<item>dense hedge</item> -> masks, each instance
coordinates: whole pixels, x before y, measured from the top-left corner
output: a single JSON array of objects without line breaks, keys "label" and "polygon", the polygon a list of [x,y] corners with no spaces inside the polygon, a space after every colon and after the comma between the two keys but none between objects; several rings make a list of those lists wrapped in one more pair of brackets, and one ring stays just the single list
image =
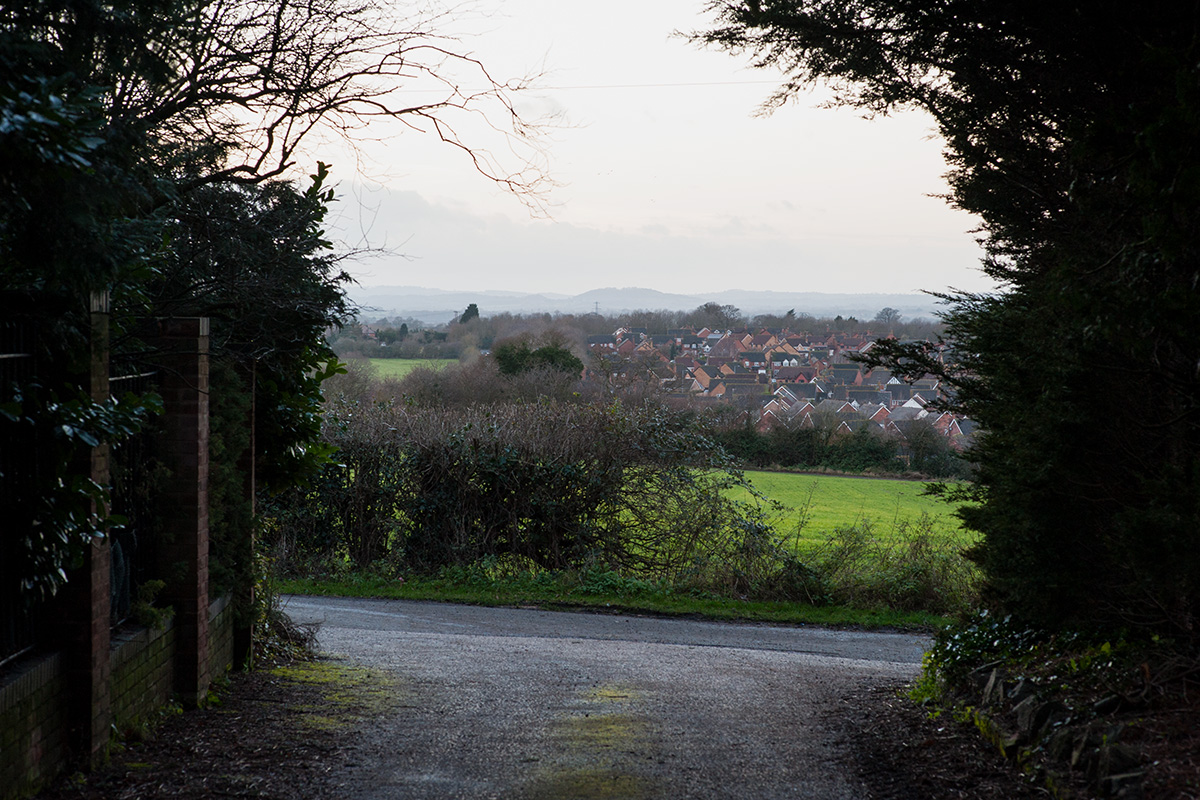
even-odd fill
[{"label": "dense hedge", "polygon": [[773,535],[761,508],[731,501],[725,488],[746,483],[728,457],[693,418],[651,406],[561,404],[552,402],[465,408],[430,408],[392,400],[332,400],[323,434],[337,455],[312,486],[277,497],[270,510],[272,541],[285,557],[307,562],[323,556],[348,558],[359,567],[387,558],[407,568],[425,570],[473,563],[488,557],[514,556],[542,568],[555,569],[597,564],[657,576],[672,576],[721,554],[752,551]]},{"label": "dense hedge", "polygon": [[937,478],[969,477],[970,465],[951,447],[949,441],[922,419],[908,424],[905,440],[862,425],[851,433],[836,434],[832,424],[809,427],[777,425],[763,433],[748,424],[727,428],[716,434],[719,443],[742,463],[754,467],[777,467],[807,469],[830,469],[839,471],[897,473],[911,471]]}]

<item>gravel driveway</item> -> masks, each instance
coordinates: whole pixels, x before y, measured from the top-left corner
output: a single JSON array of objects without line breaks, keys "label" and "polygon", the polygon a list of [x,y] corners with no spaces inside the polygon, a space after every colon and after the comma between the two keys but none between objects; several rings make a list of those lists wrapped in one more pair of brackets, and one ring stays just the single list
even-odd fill
[{"label": "gravel driveway", "polygon": [[350,767],[338,776],[340,795],[350,799],[411,798],[859,798],[866,793],[845,765],[844,736],[828,726],[840,697],[915,676],[927,639],[918,636],[517,609],[495,609],[398,601],[285,597],[285,610],[298,622],[319,622],[321,650],[388,674],[394,700],[356,739]]}]

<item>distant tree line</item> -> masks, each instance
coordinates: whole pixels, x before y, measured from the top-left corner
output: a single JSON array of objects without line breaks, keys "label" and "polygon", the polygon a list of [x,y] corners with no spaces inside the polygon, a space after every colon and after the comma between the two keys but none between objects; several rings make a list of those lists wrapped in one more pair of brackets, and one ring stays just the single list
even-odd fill
[{"label": "distant tree line", "polygon": [[[361,317],[355,323],[328,333],[329,342],[341,358],[469,358],[476,352],[489,351],[499,342],[526,334],[537,336],[551,330],[570,345],[581,358],[588,336],[612,333],[620,327],[645,329],[650,334],[665,334],[668,330],[685,329],[736,330],[787,329],[797,333],[865,333],[909,339],[933,340],[942,329],[940,322],[921,317],[906,321],[896,309],[884,308],[871,321],[861,321],[852,316],[818,317],[790,310],[780,314],[743,315],[735,306],[707,303],[690,311],[642,310],[614,315],[592,314],[514,314],[507,311],[484,317],[475,303],[451,324],[424,326],[417,320]],[[371,330],[364,334],[362,324]]]}]

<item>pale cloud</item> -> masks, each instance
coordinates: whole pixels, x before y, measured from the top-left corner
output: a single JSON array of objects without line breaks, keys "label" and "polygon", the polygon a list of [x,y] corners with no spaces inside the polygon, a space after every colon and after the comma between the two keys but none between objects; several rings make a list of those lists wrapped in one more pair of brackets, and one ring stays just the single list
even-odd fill
[{"label": "pale cloud", "polygon": [[480,0],[479,7],[496,9],[470,47],[497,77],[549,70],[540,88],[519,101],[534,116],[557,115],[561,124],[548,137],[549,168],[561,186],[550,195],[552,220],[534,220],[519,203],[476,174],[462,154],[426,137],[380,130],[381,143],[363,148],[360,170],[380,184],[368,192],[334,160],[346,194],[337,226],[348,241],[404,253],[367,259],[353,268],[364,284],[424,285],[448,290],[467,287],[572,294],[603,286],[639,286],[668,292],[705,286],[716,291],[742,285],[792,291],[877,292],[992,288],[978,269],[980,251],[970,232],[977,222],[930,195],[947,191],[941,175],[947,170],[928,119],[912,113],[868,122],[847,111],[817,108],[819,93],[764,118],[753,114],[777,76],[749,70],[729,55],[698,50],[669,34],[705,25],[694,0],[614,0],[600,5],[548,0]]},{"label": "pale cloud", "polygon": [[[518,222],[500,214],[481,215],[433,203],[412,192],[380,192],[375,194],[374,230],[367,233],[377,240],[379,229],[387,229],[386,243],[396,252],[365,259],[356,271],[366,285],[414,285],[450,289],[474,288],[576,294],[602,286],[639,286],[666,291],[743,288],[833,292],[908,292],[968,283],[950,275],[931,287],[931,263],[974,263],[974,246],[956,237],[928,237],[865,233],[850,241],[838,236],[794,238],[769,235],[745,220],[705,237],[674,234],[657,225],[636,231],[606,230],[560,222]],[[353,240],[360,232],[342,230],[343,216],[336,231],[344,240]]]}]

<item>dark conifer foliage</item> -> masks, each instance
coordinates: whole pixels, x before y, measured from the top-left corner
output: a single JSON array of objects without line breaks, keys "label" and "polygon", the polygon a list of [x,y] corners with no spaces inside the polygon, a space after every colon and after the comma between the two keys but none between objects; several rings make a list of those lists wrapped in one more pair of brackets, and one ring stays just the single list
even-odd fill
[{"label": "dark conifer foliage", "polygon": [[1002,286],[994,296],[947,292],[947,336],[958,358],[943,364],[931,349],[892,342],[873,350],[871,360],[915,376],[934,372],[954,385],[953,405],[979,422],[986,431],[974,453],[980,476],[963,519],[985,535],[975,554],[985,570],[995,602],[1043,624],[1138,625],[1193,637],[1200,596],[1200,552],[1194,541],[1200,522],[1200,335],[1200,160],[1200,4],[1189,2],[1075,4],[1062,2],[983,4],[958,0],[935,4],[905,0],[713,2],[716,27],[695,37],[701,42],[752,56],[759,65],[784,71],[784,83],[768,104],[783,104],[810,82],[829,81],[843,103],[873,114],[917,106],[932,114],[947,147],[951,203],[978,216],[987,256],[982,268]]}]

